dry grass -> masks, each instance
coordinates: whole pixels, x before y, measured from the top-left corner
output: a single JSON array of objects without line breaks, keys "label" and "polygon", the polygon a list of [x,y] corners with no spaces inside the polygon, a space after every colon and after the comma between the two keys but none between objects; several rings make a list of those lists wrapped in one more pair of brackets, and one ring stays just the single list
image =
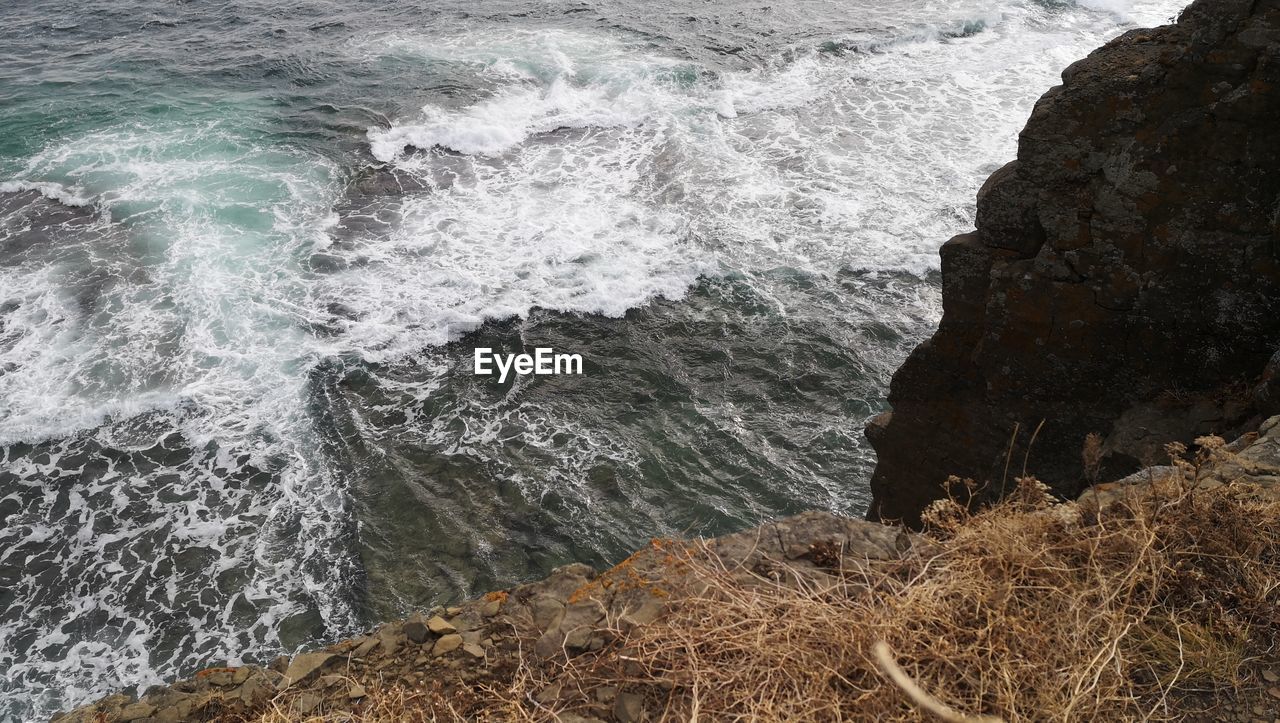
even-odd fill
[{"label": "dry grass", "polygon": [[1180,718],[1215,693],[1233,693],[1250,685],[1245,676],[1252,664],[1276,660],[1275,642],[1280,636],[1280,505],[1252,501],[1233,488],[1198,493],[1180,484],[1155,485],[1143,498],[1111,507],[1099,518],[1072,504],[1055,504],[1036,481],[1022,478],[1014,495],[994,508],[973,514],[946,503],[931,510],[933,534],[943,542],[936,554],[864,570],[846,571],[800,587],[759,578],[744,584],[742,572],[722,568],[701,555],[693,561],[709,588],[679,604],[669,618],[632,636],[618,669],[576,671],[585,677],[627,679],[653,693],[675,684],[662,698],[668,718],[680,720],[919,720],[926,705],[890,682],[874,655],[876,643],[885,642],[908,677],[956,717],[986,715],[1011,720],[1163,720]]},{"label": "dry grass", "polygon": [[[358,719],[369,721],[450,719],[553,720],[566,711],[600,715],[593,691],[604,684],[643,695],[664,719],[696,721],[774,721],[921,720],[928,710],[938,719],[961,721],[987,716],[1010,721],[1175,720],[1221,693],[1234,694],[1256,687],[1249,677],[1260,663],[1275,664],[1280,630],[1280,503],[1258,501],[1233,484],[1210,492],[1167,479],[1098,514],[1073,504],[1056,504],[1036,480],[1023,477],[1007,500],[974,514],[951,502],[936,503],[925,516],[937,546],[924,556],[807,576],[807,582],[785,584],[721,565],[714,556],[695,550],[682,562],[694,570],[695,589],[675,590],[670,614],[596,655],[580,656],[565,666],[523,661],[513,678],[485,691],[464,710],[391,688],[371,691],[371,705]],[[575,693],[541,704],[534,695],[554,680]],[[297,720],[280,711],[256,719],[262,723]]]}]

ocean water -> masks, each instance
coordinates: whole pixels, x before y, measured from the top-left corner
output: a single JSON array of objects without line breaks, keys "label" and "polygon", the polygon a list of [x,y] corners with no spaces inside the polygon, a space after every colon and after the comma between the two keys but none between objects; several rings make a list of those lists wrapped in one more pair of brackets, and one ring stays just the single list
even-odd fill
[{"label": "ocean water", "polygon": [[[1009,157],[1032,104],[1066,65],[1127,28],[1170,21],[1181,5],[1171,0],[923,0],[671,1],[605,0],[283,0],[10,1],[0,6],[0,720],[36,720],[109,691],[146,686],[211,665],[261,660],[356,632],[382,619],[537,577],[564,562],[609,563],[652,535],[714,534],[811,507],[861,515],[873,460],[860,430],[882,408],[890,373],[940,316],[937,247],[972,224],[974,192]],[[513,351],[541,346],[585,355],[585,375],[497,381],[470,373],[475,346]]]}]

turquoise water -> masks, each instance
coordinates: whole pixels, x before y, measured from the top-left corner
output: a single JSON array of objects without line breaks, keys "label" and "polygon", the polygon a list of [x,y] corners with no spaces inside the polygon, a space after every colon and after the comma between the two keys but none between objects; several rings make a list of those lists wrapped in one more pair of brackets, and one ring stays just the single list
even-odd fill
[{"label": "turquoise water", "polygon": [[[938,319],[937,247],[971,225],[976,187],[1008,157],[1032,103],[1066,65],[1125,28],[1168,20],[1177,2],[800,3],[430,2],[57,2],[0,7],[0,669],[0,719],[32,720],[114,689],[144,686],[212,664],[259,659],[349,634],[384,618],[535,577],[565,561],[609,562],[652,535],[712,534],[810,507],[861,515],[872,459],[860,429],[883,405],[890,373]],[[586,356],[585,375],[496,381],[471,375],[475,346],[514,351],[542,346]]]}]

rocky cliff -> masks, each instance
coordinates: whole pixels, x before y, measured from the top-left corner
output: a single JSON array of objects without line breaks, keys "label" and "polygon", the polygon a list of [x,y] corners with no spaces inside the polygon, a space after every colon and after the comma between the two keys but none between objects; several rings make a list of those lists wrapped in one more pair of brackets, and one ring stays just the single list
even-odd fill
[{"label": "rocky cliff", "polygon": [[[1277,409],[1275,350],[1280,347],[1280,0],[1198,0],[1172,26],[1129,32],[1063,71],[1063,83],[1042,96],[1020,136],[1017,159],[995,172],[979,192],[976,231],[958,236],[941,248],[944,314],[936,334],[917,348],[894,376],[889,397],[892,411],[875,419],[866,431],[878,455],[870,518],[918,523],[923,506],[942,496],[948,475],[974,479],[982,495],[997,495],[1027,468],[1064,496],[1075,495],[1089,477],[1115,478],[1159,456],[1159,444],[1211,432],[1230,435]],[[1102,435],[1100,465],[1085,471],[1080,450],[1088,433]]]}]

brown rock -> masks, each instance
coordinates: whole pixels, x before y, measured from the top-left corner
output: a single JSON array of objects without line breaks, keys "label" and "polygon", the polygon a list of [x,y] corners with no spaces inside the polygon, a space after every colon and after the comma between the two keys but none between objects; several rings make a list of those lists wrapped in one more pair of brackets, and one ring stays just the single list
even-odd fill
[{"label": "brown rock", "polygon": [[463,640],[461,636],[457,634],[448,634],[439,638],[435,643],[432,649],[432,656],[440,656],[451,652],[460,648],[463,644]]},{"label": "brown rock", "polygon": [[324,700],[318,695],[308,691],[301,694],[298,698],[296,703],[298,711],[303,714],[308,714],[315,710]]},{"label": "brown rock", "polygon": [[563,686],[562,682],[553,682],[538,692],[535,696],[535,700],[540,703],[546,704],[551,703],[561,698]]},{"label": "brown rock", "polygon": [[282,690],[294,684],[305,680],[315,674],[337,656],[332,653],[324,652],[303,653],[294,657],[286,670],[283,678],[278,684],[278,688]]},{"label": "brown rock", "polygon": [[437,635],[444,635],[457,632],[456,627],[439,615],[431,617],[426,623],[431,632]]},{"label": "brown rock", "polygon": [[379,646],[383,655],[394,655],[400,646],[402,638],[399,630],[391,626],[385,626],[378,631]]},{"label": "brown rock", "polygon": [[403,629],[404,635],[410,641],[417,644],[423,644],[429,637],[429,632],[434,632],[434,630],[430,630],[430,622],[424,621],[420,615],[414,615],[404,622]]},{"label": "brown rock", "polygon": [[351,653],[352,657],[357,659],[367,657],[379,644],[379,638],[371,635],[363,637]]},{"label": "brown rock", "polygon": [[644,700],[642,696],[634,693],[621,692],[616,695],[613,708],[614,717],[621,723],[640,723],[645,720]]},{"label": "brown rock", "polygon": [[535,626],[539,629],[544,631],[558,625],[564,614],[564,602],[548,595],[538,595],[529,603]]},{"label": "brown rock", "polygon": [[120,712],[118,719],[123,723],[127,723],[152,716],[157,707],[145,701],[139,701],[124,707]]}]

